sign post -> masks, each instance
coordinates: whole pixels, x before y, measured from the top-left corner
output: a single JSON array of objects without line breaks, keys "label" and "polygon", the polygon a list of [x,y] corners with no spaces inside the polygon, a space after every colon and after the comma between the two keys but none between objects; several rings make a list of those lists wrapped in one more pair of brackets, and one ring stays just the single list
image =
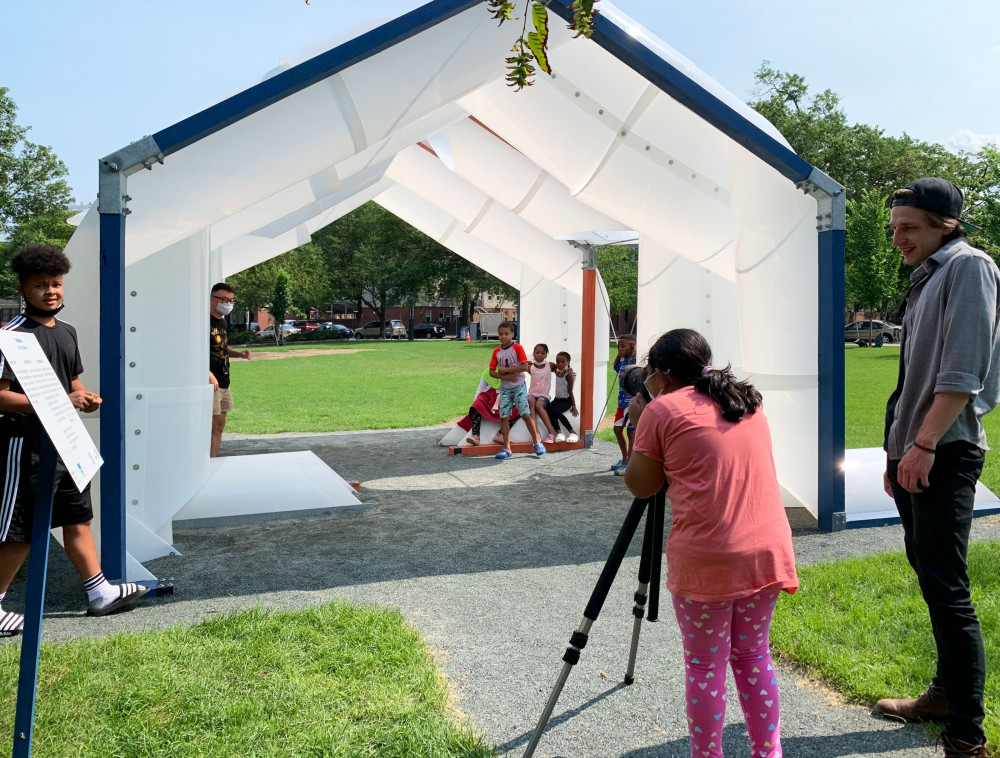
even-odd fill
[{"label": "sign post", "polygon": [[43,427],[39,467],[35,490],[35,504],[31,536],[31,558],[28,572],[27,591],[14,732],[13,758],[30,758],[32,741],[42,623],[57,456],[61,458],[76,487],[82,492],[104,462],[34,335],[24,332],[0,330],[0,352],[9,364]]}]

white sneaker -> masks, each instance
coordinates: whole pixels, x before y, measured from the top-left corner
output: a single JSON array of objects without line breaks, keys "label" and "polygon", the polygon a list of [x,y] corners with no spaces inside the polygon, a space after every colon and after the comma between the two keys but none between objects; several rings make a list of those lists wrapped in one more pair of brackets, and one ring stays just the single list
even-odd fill
[{"label": "white sneaker", "polygon": [[575,433],[571,433],[566,439],[566,441],[570,443],[574,443],[579,441],[579,437],[580,436]]},{"label": "white sneaker", "polygon": [[566,441],[566,437],[564,433],[560,432],[555,436],[555,442],[558,443],[564,442]]}]

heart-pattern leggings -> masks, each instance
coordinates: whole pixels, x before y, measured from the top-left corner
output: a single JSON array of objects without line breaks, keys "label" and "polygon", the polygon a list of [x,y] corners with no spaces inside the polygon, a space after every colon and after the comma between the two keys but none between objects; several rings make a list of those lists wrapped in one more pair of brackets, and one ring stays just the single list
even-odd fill
[{"label": "heart-pattern leggings", "polygon": [[780,713],[778,687],[769,649],[769,629],[779,591],[767,589],[733,601],[707,603],[673,596],[674,609],[683,639],[685,674],[686,713],[691,737],[691,758],[723,758],[722,739],[726,706],[726,665],[731,666],[748,731],[753,758],[780,758]]}]

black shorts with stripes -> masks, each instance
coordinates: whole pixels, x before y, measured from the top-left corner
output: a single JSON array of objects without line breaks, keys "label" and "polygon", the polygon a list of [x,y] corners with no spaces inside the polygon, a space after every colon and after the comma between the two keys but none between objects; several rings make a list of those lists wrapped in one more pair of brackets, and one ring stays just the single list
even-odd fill
[{"label": "black shorts with stripes", "polygon": [[[0,542],[30,542],[35,500],[35,487],[38,473],[40,450],[40,438],[36,435],[12,436],[3,429],[0,433],[0,461],[4,467],[3,494],[0,503]],[[55,477],[52,528],[86,523],[93,519],[89,483],[82,493],[78,491],[61,459],[57,459]]]}]

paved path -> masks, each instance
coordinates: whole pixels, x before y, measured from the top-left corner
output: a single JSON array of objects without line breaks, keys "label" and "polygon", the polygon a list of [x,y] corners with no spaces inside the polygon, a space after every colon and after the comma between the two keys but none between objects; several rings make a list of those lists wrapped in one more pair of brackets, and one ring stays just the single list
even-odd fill
[{"label": "paved path", "polygon": [[[457,706],[504,756],[520,756],[562,665],[561,658],[631,501],[622,481],[606,470],[617,457],[617,447],[599,441],[593,449],[497,462],[491,458],[451,457],[435,444],[443,428],[376,433],[225,438],[223,455],[311,449],[344,477],[362,481],[362,500],[375,506],[369,513],[330,518],[306,518],[235,527],[179,531],[174,535],[184,554],[148,564],[156,575],[177,577],[176,596],[152,601],[130,613],[103,619],[84,619],[82,597],[62,550],[54,550],[45,633],[47,640],[194,623],[214,613],[253,606],[292,608],[315,604],[339,596],[400,607],[434,649],[457,695]],[[536,755],[573,757],[687,758],[678,634],[666,602],[660,624],[643,624],[636,684],[623,687],[638,557],[637,539],[580,661],[571,675]],[[924,730],[873,718],[868,709],[844,703],[787,668],[778,670],[783,700],[782,724],[786,756],[836,758],[840,756],[919,757],[936,754]],[[827,535],[808,528],[796,529],[796,551],[800,564],[901,546],[898,526]],[[738,709],[730,709],[723,737],[727,756],[747,755],[746,735]],[[1000,518],[977,520],[976,538],[1000,538]]]}]

